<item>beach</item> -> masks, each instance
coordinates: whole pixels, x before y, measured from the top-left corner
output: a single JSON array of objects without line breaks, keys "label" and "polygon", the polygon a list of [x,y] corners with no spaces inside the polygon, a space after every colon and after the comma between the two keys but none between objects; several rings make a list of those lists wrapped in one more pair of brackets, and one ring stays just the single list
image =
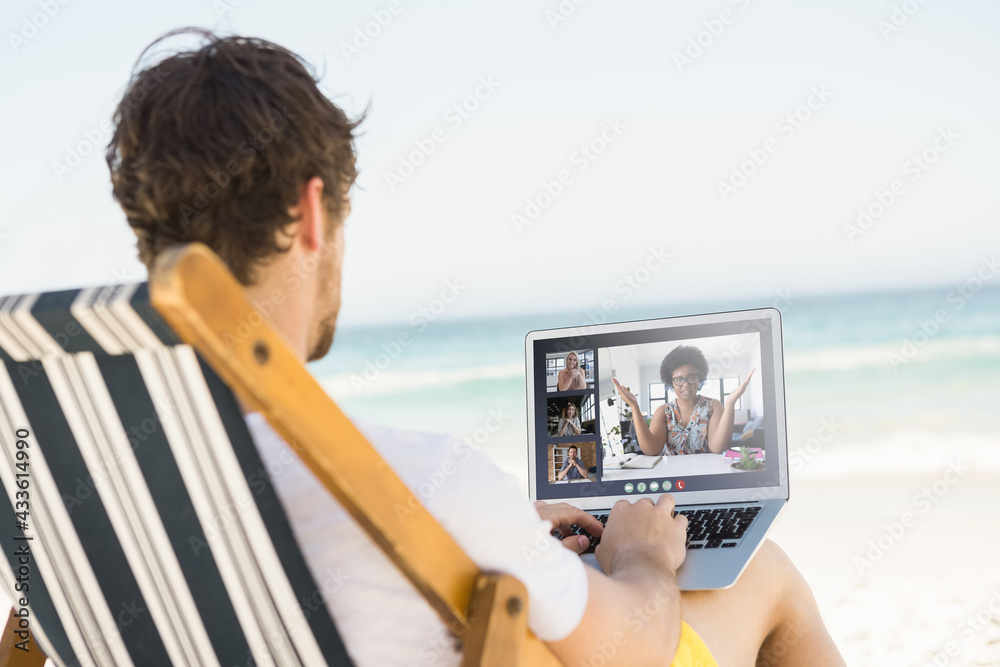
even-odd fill
[{"label": "beach", "polygon": [[[1000,665],[1000,439],[995,418],[1000,400],[1000,290],[984,291],[959,301],[954,286],[929,289],[796,299],[782,307],[791,500],[770,535],[790,556],[811,586],[830,631],[848,665],[935,667]],[[482,451],[527,487],[523,336],[530,329],[587,324],[584,314],[563,313],[518,318],[435,323],[421,332],[404,325],[340,331],[332,357],[313,365],[313,372],[348,413],[404,428],[453,433],[456,438],[470,437],[492,411],[505,415],[505,425],[482,445]],[[742,302],[649,308],[621,315],[622,320],[770,305]],[[386,348],[403,331],[414,335],[406,349]]]},{"label": "beach", "polygon": [[[1000,665],[1000,437],[995,417],[1000,400],[1000,291],[984,292],[957,311],[932,335],[919,335],[947,299],[948,287],[899,293],[799,299],[783,310],[790,501],[769,536],[785,550],[810,584],[822,614],[848,665],[935,667]],[[524,370],[524,334],[531,329],[586,323],[578,313],[348,328],[338,331],[332,354],[309,369],[348,415],[406,430],[444,433],[473,444],[521,484],[527,498],[527,437]],[[754,303],[655,307],[624,314],[622,319],[717,311]],[[500,427],[484,430],[487,421]]]},{"label": "beach", "polygon": [[[1000,665],[1000,570],[996,556],[1000,550],[1000,488],[995,475],[967,473],[941,495],[925,513],[913,499],[942,479],[943,475],[860,475],[847,479],[803,479],[793,489],[793,498],[771,537],[786,551],[811,585],[826,623],[848,665],[969,666]],[[901,523],[903,516],[913,516],[906,527]]]}]

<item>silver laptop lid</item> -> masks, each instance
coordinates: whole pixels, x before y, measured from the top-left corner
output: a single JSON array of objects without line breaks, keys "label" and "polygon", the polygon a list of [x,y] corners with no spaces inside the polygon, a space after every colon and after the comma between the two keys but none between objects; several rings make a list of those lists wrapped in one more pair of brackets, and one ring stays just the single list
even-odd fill
[{"label": "silver laptop lid", "polygon": [[[584,509],[607,509],[618,501],[671,493],[683,505],[788,498],[786,421],[780,312],[773,308],[752,310],[597,325],[529,332],[526,339],[529,492],[531,499],[569,502]],[[671,384],[660,377],[660,366],[666,355],[679,346],[695,347],[703,355],[709,370],[697,393],[722,401],[755,368],[746,390],[735,407],[734,434],[720,453],[691,453],[632,460],[628,450],[637,447],[624,403],[611,381],[613,375],[636,395],[645,418],[676,397]],[[763,469],[745,470],[732,464],[743,458],[739,448],[748,446],[753,457],[762,459]],[[663,452],[676,447],[676,437]],[[697,442],[697,433],[688,437]]]}]

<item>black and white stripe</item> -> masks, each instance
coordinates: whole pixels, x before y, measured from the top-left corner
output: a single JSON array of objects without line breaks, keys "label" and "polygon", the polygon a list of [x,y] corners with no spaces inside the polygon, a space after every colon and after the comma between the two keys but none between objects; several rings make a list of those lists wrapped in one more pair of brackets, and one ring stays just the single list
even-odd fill
[{"label": "black and white stripe", "polygon": [[[266,475],[232,394],[187,346],[180,345],[149,305],[146,285],[116,286],[0,299],[0,351],[4,356],[0,378],[0,478],[10,497],[14,497],[13,439],[16,428],[27,426],[38,444],[31,451],[33,552],[52,612],[36,619],[53,639],[49,651],[61,642],[60,663],[88,665],[167,664],[208,665],[247,664],[251,657],[257,665],[350,664],[328,613],[305,616],[298,600],[311,598],[316,589],[270,482],[249,486],[249,473]],[[0,571],[5,582],[11,584],[9,567]]]},{"label": "black and white stripe", "polygon": [[[20,606],[21,599],[27,601],[31,618],[53,618],[57,616],[47,584],[35,567],[25,589],[11,591],[14,607]],[[43,629],[36,624],[32,629],[35,639],[44,649],[45,654],[58,664],[77,664],[67,636],[60,624],[53,624]],[[32,553],[32,561],[34,557],[34,536],[26,536],[26,532],[17,527],[14,531],[0,531],[0,546],[4,553],[19,553],[26,542]],[[0,582],[16,582],[16,576],[6,558],[0,558]],[[0,493],[0,511],[3,516],[14,516],[15,509],[6,496]]]},{"label": "black and white stripe", "polygon": [[172,664],[201,665],[218,665],[195,605],[135,457],[126,431],[115,409],[94,358],[89,352],[45,361],[45,370],[88,470],[142,593],[150,614],[158,626],[168,630],[159,632]]},{"label": "black and white stripe", "polygon": [[[4,455],[0,460],[0,476],[9,498],[14,498],[16,473],[14,456],[17,428],[27,428],[32,436],[30,462],[30,509],[29,534],[33,534],[31,548],[34,561],[42,578],[48,582],[51,600],[74,652],[82,664],[109,665],[129,663],[129,656],[119,634],[102,632],[102,628],[115,628],[116,624],[48,462],[46,442],[72,441],[59,414],[53,397],[49,401],[45,393],[48,388],[43,378],[34,377],[30,383],[16,387],[6,364],[0,372],[0,434]],[[29,406],[41,419],[30,419],[17,389],[29,397]],[[71,475],[70,490],[79,476]]]},{"label": "black and white stripe", "polygon": [[62,351],[60,347],[44,328],[40,326],[31,314],[31,310],[39,298],[38,294],[0,297],[0,347],[3,347],[12,360],[21,362],[49,357],[58,354]]},{"label": "black and white stripe", "polygon": [[134,352],[141,349],[157,349],[163,347],[163,343],[138,315],[130,302],[139,287],[138,283],[103,287],[93,287],[82,290],[71,307],[71,313],[84,327],[93,338],[98,341],[108,354],[122,354]]},{"label": "black and white stripe", "polygon": [[270,653],[278,664],[320,664],[321,657],[311,632],[301,632],[306,622],[269,540],[263,538],[267,533],[255,504],[246,500],[253,497],[236,459],[193,352],[189,347],[179,346],[169,350],[137,352],[136,360],[154,403],[158,408],[160,420],[202,525],[213,539],[209,542],[257,663],[265,664]]}]

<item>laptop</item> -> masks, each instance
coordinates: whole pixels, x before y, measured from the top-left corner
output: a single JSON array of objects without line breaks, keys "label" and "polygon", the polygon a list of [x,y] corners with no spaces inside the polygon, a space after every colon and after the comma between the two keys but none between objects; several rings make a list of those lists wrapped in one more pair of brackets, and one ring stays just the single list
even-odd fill
[{"label": "laptop", "polygon": [[[681,590],[725,589],[735,584],[789,499],[781,323],[778,309],[760,309],[529,332],[526,338],[529,492],[532,501],[568,502],[606,522],[611,507],[620,500],[656,499],[666,492],[674,495],[678,512],[688,516],[687,555],[677,575]],[[657,430],[668,433],[662,449],[635,423],[635,417],[611,378],[636,396],[643,419],[677,410],[671,426]],[[732,433],[724,422],[707,429],[707,404],[712,398],[724,405],[729,394],[740,387],[749,374],[749,383],[735,402]],[[675,349],[701,371],[683,376],[661,378],[661,363]],[[684,406],[699,405],[685,424],[678,408],[675,380]],[[592,551],[597,541],[591,536],[591,549],[582,557],[590,566],[600,568]]]}]

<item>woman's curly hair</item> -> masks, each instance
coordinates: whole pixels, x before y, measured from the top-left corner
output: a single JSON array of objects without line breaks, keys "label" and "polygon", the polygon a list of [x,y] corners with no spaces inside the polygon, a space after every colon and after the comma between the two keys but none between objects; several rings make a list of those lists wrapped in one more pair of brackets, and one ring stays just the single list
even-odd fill
[{"label": "woman's curly hair", "polygon": [[709,372],[709,368],[706,358],[699,348],[692,346],[678,346],[669,352],[663,360],[660,369],[660,376],[663,382],[669,386],[672,384],[673,372],[678,368],[685,365],[693,365],[697,371],[702,383],[706,380]]}]

